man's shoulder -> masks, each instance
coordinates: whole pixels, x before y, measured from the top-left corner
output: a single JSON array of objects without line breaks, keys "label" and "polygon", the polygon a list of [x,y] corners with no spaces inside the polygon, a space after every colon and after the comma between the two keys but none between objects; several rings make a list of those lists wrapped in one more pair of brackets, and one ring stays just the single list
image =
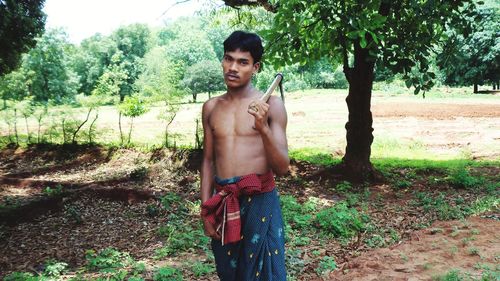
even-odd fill
[{"label": "man's shoulder", "polygon": [[204,102],[203,107],[203,111],[207,113],[209,113],[215,108],[218,103],[224,99],[225,93],[224,95],[210,98],[210,99]]},{"label": "man's shoulder", "polygon": [[274,111],[275,110],[282,110],[284,107],[284,103],[282,99],[276,96],[271,96],[268,101],[268,103],[270,106],[270,110]]}]

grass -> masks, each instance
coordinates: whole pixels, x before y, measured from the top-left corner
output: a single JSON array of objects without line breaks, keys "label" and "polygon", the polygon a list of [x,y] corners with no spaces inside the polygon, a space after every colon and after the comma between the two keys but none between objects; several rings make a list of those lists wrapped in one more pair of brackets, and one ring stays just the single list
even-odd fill
[{"label": "grass", "polygon": [[[395,137],[377,130],[372,148],[372,164],[387,177],[390,190],[403,196],[412,196],[414,205],[436,218],[443,219],[460,218],[498,208],[500,201],[498,194],[498,180],[491,176],[478,174],[474,168],[499,167],[500,160],[475,161],[471,159],[470,151],[464,150],[442,154],[437,154],[430,150],[423,141]],[[290,194],[281,194],[281,201],[287,244],[286,261],[290,280],[295,280],[308,268],[321,277],[337,267],[334,257],[315,249],[310,256],[308,247],[312,245],[328,248],[333,243],[347,243],[355,239],[359,233],[363,233],[362,243],[369,247],[384,247],[391,243],[396,243],[402,239],[398,230],[379,225],[375,218],[368,217],[368,207],[384,208],[384,197],[379,194],[370,194],[370,190],[354,188],[350,183],[340,181],[333,184],[328,191],[340,194],[343,200],[327,205],[321,204],[319,198],[312,196],[305,202]],[[209,252],[208,241],[198,223],[199,202],[183,200],[177,193],[167,193],[162,197],[161,206],[152,205],[144,211],[151,215],[161,212],[168,212],[168,222],[161,227],[158,234],[165,243],[156,250],[156,259],[171,260],[188,255],[206,255],[206,260],[188,260],[179,265],[168,265],[157,268],[148,268],[142,263],[135,261],[126,253],[112,248],[87,252],[85,268],[71,280],[89,280],[87,274],[94,274],[95,280],[186,280],[186,275],[205,278],[214,274],[213,259]],[[309,90],[289,93],[286,103],[290,123],[287,134],[289,138],[290,157],[298,161],[304,161],[314,165],[331,166],[340,163],[342,157],[336,151],[345,149],[345,124],[347,117],[345,102],[346,90]],[[137,119],[130,147],[146,153],[162,147],[161,124],[155,117],[160,107],[154,107],[151,111]],[[178,147],[192,147],[194,143],[194,121],[199,115],[202,103],[191,104],[186,103],[172,125],[171,130]],[[103,107],[100,112],[99,129],[101,133],[98,142],[109,148],[119,147],[116,128],[117,118],[115,107]],[[447,100],[451,97],[483,102],[491,100],[491,96],[465,94],[469,89],[452,90],[449,94],[438,90],[427,93],[427,100]],[[386,89],[389,93],[375,92],[377,101],[388,99],[393,95],[402,100],[422,100],[422,96],[414,96],[400,86]],[[64,274],[66,267],[62,262],[53,261],[41,275],[52,278]],[[452,271],[435,280],[468,280],[463,273]],[[29,280],[34,274],[17,272],[7,276],[5,280]],[[138,169],[133,172],[137,180],[144,179],[148,172],[147,167],[137,162]],[[463,246],[470,255],[479,255],[479,250],[470,245],[471,240],[463,240]],[[63,190],[53,187],[42,190],[46,195],[56,195]],[[464,200],[456,192],[461,190],[475,196]],[[10,207],[10,202],[0,202],[0,209]],[[297,177],[290,180],[299,185],[304,179]],[[430,221],[423,220],[415,225],[428,226]],[[453,254],[458,253],[458,247],[446,249]],[[6,144],[6,137],[0,137],[0,144]],[[477,235],[479,231],[472,229],[470,233]],[[401,259],[407,262],[408,256],[402,255]],[[495,274],[492,269],[486,274]],[[201,95],[200,101],[207,100]],[[128,120],[123,122],[126,129]],[[419,184],[425,189],[417,189]],[[324,123],[317,120],[329,120]],[[27,136],[20,136],[23,141]],[[406,206],[401,206],[402,213]]]}]

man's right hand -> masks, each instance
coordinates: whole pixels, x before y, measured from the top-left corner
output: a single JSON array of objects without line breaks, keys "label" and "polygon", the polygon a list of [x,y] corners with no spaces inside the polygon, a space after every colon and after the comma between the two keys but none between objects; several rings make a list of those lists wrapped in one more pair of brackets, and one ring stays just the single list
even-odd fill
[{"label": "man's right hand", "polygon": [[203,219],[204,229],[205,235],[212,238],[213,239],[217,240],[221,240],[221,235],[220,233],[216,231],[215,226],[213,225],[205,219]]}]

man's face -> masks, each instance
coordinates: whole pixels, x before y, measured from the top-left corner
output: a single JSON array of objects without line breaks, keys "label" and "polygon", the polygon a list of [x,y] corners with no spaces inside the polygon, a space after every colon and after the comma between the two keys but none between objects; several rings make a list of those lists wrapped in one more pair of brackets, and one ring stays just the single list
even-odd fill
[{"label": "man's face", "polygon": [[222,60],[222,64],[225,82],[228,87],[232,88],[236,88],[244,86],[248,84],[252,78],[252,74],[257,72],[261,63],[255,63],[250,53],[250,52],[238,49],[234,51],[226,52]]}]

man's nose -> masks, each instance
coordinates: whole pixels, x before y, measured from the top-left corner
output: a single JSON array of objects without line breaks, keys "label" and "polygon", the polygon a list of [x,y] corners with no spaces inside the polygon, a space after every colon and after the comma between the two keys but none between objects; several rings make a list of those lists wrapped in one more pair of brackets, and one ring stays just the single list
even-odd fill
[{"label": "man's nose", "polygon": [[237,64],[234,60],[233,62],[230,62],[229,65],[229,70],[236,71],[237,69]]}]

